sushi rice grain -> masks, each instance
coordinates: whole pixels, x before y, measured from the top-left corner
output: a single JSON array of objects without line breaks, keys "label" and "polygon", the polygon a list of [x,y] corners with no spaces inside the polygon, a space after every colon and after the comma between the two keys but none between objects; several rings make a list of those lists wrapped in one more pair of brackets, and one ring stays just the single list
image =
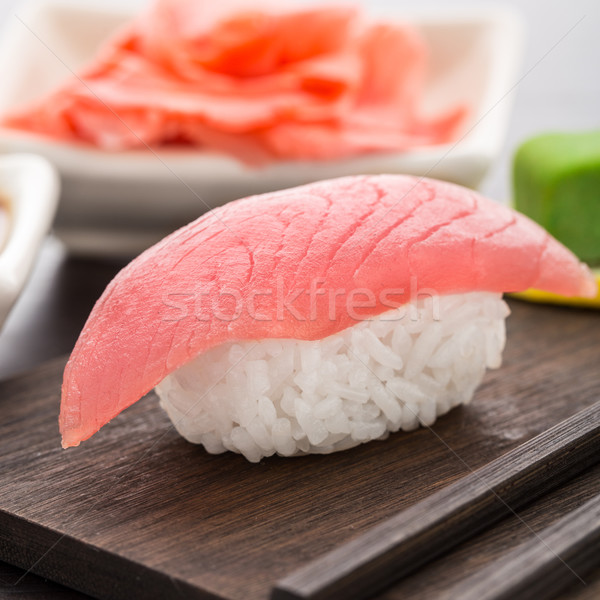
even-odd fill
[{"label": "sushi rice grain", "polygon": [[386,312],[319,341],[285,339],[241,340],[225,343],[200,355],[164,378],[156,388],[162,406],[181,435],[191,442],[203,444],[209,453],[229,451],[241,453],[252,463],[274,454],[285,456],[339,451],[376,439],[384,439],[392,432],[432,425],[438,417],[457,405],[469,403],[487,368],[499,368],[505,341],[505,319],[510,311],[499,293],[470,292],[417,300],[408,311],[403,307]]}]

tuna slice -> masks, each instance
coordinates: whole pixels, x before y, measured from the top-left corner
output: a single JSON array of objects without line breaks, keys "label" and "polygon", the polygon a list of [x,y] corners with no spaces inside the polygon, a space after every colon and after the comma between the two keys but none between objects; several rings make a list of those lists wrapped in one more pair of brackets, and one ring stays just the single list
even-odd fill
[{"label": "tuna slice", "polygon": [[518,291],[533,287],[565,295],[593,295],[596,286],[586,267],[569,251],[528,218],[456,185],[413,177],[384,175],[342,178],[240,200],[206,214],[140,255],[115,277],[93,309],[67,365],[63,384],[60,423],[64,447],[77,445],[158,384],[167,375],[204,351],[227,341],[272,338],[321,339],[357,323],[357,319],[378,315],[423,293],[451,294],[472,291]]}]

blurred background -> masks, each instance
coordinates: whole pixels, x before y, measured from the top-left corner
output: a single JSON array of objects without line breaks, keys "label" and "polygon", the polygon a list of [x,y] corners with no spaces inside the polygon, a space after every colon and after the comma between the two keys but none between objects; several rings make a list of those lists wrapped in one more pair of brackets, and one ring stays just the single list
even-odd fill
[{"label": "blurred background", "polygon": [[[515,80],[516,88],[512,100],[514,104],[503,152],[500,159],[491,169],[481,189],[485,193],[499,200],[506,200],[509,196],[509,171],[510,157],[521,140],[537,132],[555,129],[585,129],[600,127],[600,78],[597,73],[600,61],[600,3],[596,0],[514,0],[440,3],[440,0],[419,0],[418,10],[431,10],[473,6],[477,8],[488,5],[508,6],[521,13],[526,27],[525,48],[519,77]],[[366,8],[370,14],[402,14],[403,8],[409,12],[415,8],[415,2],[403,0],[355,0]],[[0,27],[17,12],[24,3],[20,0],[3,0],[0,4]],[[148,4],[148,0],[102,0],[101,5],[130,6],[134,9]],[[75,4],[98,3],[100,0],[69,0]],[[295,0],[296,3],[308,3],[310,0]]]}]

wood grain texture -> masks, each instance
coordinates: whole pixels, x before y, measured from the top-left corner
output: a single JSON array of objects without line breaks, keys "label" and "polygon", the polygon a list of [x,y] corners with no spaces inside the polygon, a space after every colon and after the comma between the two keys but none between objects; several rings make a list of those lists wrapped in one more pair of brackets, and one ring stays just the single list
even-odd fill
[{"label": "wood grain texture", "polygon": [[574,579],[578,579],[581,584],[585,583],[584,577],[596,567],[600,565],[600,495],[596,495],[581,507],[567,514],[557,522],[535,535],[531,536],[529,540],[484,569],[465,579],[457,586],[446,591],[438,600],[453,600],[457,598],[464,600],[527,600],[534,597],[538,600],[546,600],[554,598],[564,589],[572,585]]},{"label": "wood grain texture", "polygon": [[[413,600],[427,600],[448,597],[448,591],[463,585],[467,579],[494,565],[509,553],[523,544],[530,542],[534,534],[540,535],[546,528],[552,526],[564,515],[579,508],[592,498],[600,493],[600,465],[597,465],[565,485],[551,492],[535,502],[518,511],[518,516],[511,516],[485,532],[459,545],[456,549],[404,579],[382,594],[377,596],[377,600],[397,600],[409,598]],[[597,600],[600,596],[600,570],[597,570],[582,578],[583,582],[573,575],[570,580],[570,587],[560,595],[561,600]]]},{"label": "wood grain texture", "polygon": [[600,315],[594,312],[532,306],[512,301],[513,315],[509,320],[509,340],[503,368],[489,374],[471,406],[452,411],[433,426],[443,443],[425,428],[334,455],[289,459],[269,458],[256,466],[233,454],[211,456],[176,436],[152,395],[130,408],[81,447],[67,451],[60,450],[57,423],[61,362],[50,364],[34,373],[0,383],[2,458],[0,465],[0,555],[2,559],[95,596],[105,598],[266,598],[274,582],[402,509],[408,507],[597,400],[600,387]]},{"label": "wood grain texture", "polygon": [[0,563],[0,600],[90,600],[90,597],[79,592],[72,590],[43,578],[29,573],[25,573],[21,570],[5,563]]},{"label": "wood grain texture", "polygon": [[[272,594],[273,600],[323,600],[340,597],[348,600],[366,598],[413,571],[520,508],[600,461],[600,401],[511,451],[411,507],[402,511],[346,544],[323,556],[277,583]],[[465,598],[466,587],[453,597]],[[564,546],[564,552],[571,550],[570,546]]]}]

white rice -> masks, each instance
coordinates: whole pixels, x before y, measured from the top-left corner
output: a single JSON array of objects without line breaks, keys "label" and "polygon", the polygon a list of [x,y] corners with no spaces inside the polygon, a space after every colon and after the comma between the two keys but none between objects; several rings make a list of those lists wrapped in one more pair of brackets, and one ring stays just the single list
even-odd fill
[{"label": "white rice", "polygon": [[285,456],[309,453],[330,453],[376,439],[384,439],[389,432],[413,430],[420,425],[428,426],[453,407],[470,401],[487,368],[499,368],[505,340],[504,320],[510,311],[498,293],[474,292],[424,299],[411,306],[392,310],[319,341],[272,339],[226,343],[199,356],[164,379],[156,388],[163,407],[181,435],[191,442],[203,444],[209,453],[219,453],[228,450],[241,453],[252,463],[276,453]]}]

